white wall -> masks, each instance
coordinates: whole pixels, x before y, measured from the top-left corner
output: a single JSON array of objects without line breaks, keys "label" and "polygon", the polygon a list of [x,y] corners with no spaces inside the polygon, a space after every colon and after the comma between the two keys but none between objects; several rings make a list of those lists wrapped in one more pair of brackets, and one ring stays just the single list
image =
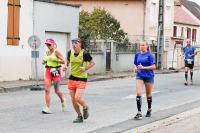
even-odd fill
[{"label": "white wall", "polygon": [[0,54],[2,54],[3,50],[1,49],[4,48],[6,44],[6,38],[7,32],[4,31],[7,31],[7,11],[8,13],[7,5],[7,1],[5,0],[6,1],[1,1],[0,4],[0,8],[1,6],[0,10],[1,14],[0,12],[0,18],[4,18],[5,19],[0,19],[1,30],[0,35],[0,50],[1,50]]},{"label": "white wall", "polygon": [[42,44],[40,48],[39,47],[40,56],[38,64],[39,70],[39,78],[43,80],[44,71],[44,67],[41,63],[43,58],[43,56],[46,50],[46,46],[44,44],[46,38],[53,38],[58,44],[59,49],[66,58],[66,52],[69,50],[70,46],[70,39],[78,36],[79,16],[79,7],[75,7],[58,4],[36,1],[34,3],[34,34],[38,36],[41,40]]},{"label": "white wall", "polygon": [[[134,62],[133,64],[134,60],[135,54],[131,53],[127,54],[129,53],[125,54],[126,53],[117,54],[115,53],[113,57],[113,64],[112,68],[113,72],[119,72],[128,71],[132,71],[134,67]],[[116,57],[117,55],[118,57]],[[118,58],[118,60],[116,59]]]},{"label": "white wall", "polygon": [[6,41],[7,35],[7,30],[8,10],[8,5],[7,7],[8,1],[4,0],[0,2],[0,19],[0,27],[1,25],[0,39],[0,81],[14,80],[23,79],[29,79],[31,75],[31,59],[30,57],[31,55],[29,46],[27,44],[27,38],[33,33],[32,20],[32,7],[33,1],[31,0],[21,0],[20,17],[20,31],[19,35],[20,37],[19,46],[13,46],[7,45],[7,39]]},{"label": "white wall", "polygon": [[[135,56],[135,54],[133,53],[121,53],[117,54],[118,56],[118,61],[116,58],[116,53],[112,53],[111,62],[111,71],[115,73],[120,72],[128,71],[132,71],[134,67],[133,61]],[[96,63],[94,67],[87,72],[90,74],[102,74],[106,72],[106,57],[105,53],[100,54],[100,53],[98,54],[91,54],[91,56],[92,56],[95,63]]]},{"label": "white wall", "polygon": [[197,38],[196,38],[199,46],[200,44],[200,26],[197,30]]},{"label": "white wall", "polygon": [[94,74],[105,73],[106,71],[106,67],[105,60],[106,62],[105,57],[106,56],[102,53],[98,53],[100,54],[91,54],[92,57],[95,63],[95,66],[88,71],[89,74]]},{"label": "white wall", "polygon": [[[147,0],[146,3],[146,13],[145,32],[146,38],[144,39],[149,41],[152,40],[156,41],[157,39],[158,23],[159,5],[159,0]],[[173,19],[172,19],[174,16],[174,0],[166,0],[164,1],[165,3],[165,7],[164,26],[164,32],[165,38],[168,38],[172,36],[173,30]]]},{"label": "white wall", "polygon": [[[8,8],[7,3],[8,5],[8,0],[4,0],[0,2],[0,19],[0,24],[1,28],[0,37],[0,81],[8,81],[22,79],[27,80],[32,77],[32,68],[33,60],[31,57],[31,50],[28,45],[27,41],[30,36],[34,34],[40,38],[43,43],[47,37],[52,37],[53,39],[55,34],[55,39],[57,42],[65,45],[64,49],[69,49],[70,45],[70,38],[78,37],[79,13],[79,7],[69,6],[58,4],[28,0],[21,0],[20,17],[20,26],[19,35],[20,37],[19,46],[13,46],[7,45],[7,32]],[[38,65],[40,71],[38,72],[43,79],[43,66]],[[43,55],[45,48],[43,44],[39,49],[40,51],[40,55]],[[41,57],[38,61],[41,65]],[[53,35],[49,34],[49,30]],[[58,47],[66,53],[63,49]],[[35,10],[35,12],[32,11]]]}]

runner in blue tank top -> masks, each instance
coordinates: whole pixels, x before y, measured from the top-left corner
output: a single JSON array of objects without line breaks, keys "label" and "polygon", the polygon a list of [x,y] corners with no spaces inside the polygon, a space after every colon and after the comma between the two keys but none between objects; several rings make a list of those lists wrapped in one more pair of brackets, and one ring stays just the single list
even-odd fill
[{"label": "runner in blue tank top", "polygon": [[188,71],[190,71],[190,83],[193,84],[193,72],[194,62],[194,58],[197,53],[195,52],[196,48],[193,46],[191,46],[191,42],[190,39],[187,39],[186,44],[187,42],[187,47],[186,45],[183,49],[184,58],[185,66],[185,78],[186,82],[183,84],[187,85],[189,84],[188,79]]},{"label": "runner in blue tank top", "polygon": [[142,119],[141,107],[142,103],[142,96],[141,98],[143,86],[145,86],[146,90],[147,101],[148,107],[146,115],[146,117],[150,117],[151,115],[151,111],[152,111],[151,107],[152,101],[152,93],[154,81],[154,74],[153,70],[156,69],[155,60],[154,56],[151,53],[148,49],[149,46],[148,45],[146,41],[140,43],[140,52],[136,53],[134,61],[136,76],[136,99],[138,112],[134,118],[134,119],[138,120]]}]

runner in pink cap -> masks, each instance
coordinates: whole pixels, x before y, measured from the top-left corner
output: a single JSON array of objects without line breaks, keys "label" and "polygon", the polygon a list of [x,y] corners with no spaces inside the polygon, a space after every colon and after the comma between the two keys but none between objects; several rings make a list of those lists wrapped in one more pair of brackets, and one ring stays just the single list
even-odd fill
[{"label": "runner in pink cap", "polygon": [[53,39],[49,38],[48,40],[47,38],[45,44],[48,45],[48,44],[51,45],[55,44],[55,41]]},{"label": "runner in pink cap", "polygon": [[52,82],[56,93],[60,99],[61,103],[62,111],[65,111],[65,103],[64,96],[60,90],[60,83],[62,78],[61,73],[61,65],[66,63],[65,62],[63,56],[56,48],[56,44],[54,40],[52,39],[48,39],[45,41],[46,47],[47,45],[48,50],[45,55],[43,60],[43,64],[44,64],[46,69],[45,72],[44,78],[45,94],[45,103],[46,103],[45,107],[42,111],[42,113],[48,114],[51,113],[50,108],[51,99],[50,96],[50,91],[52,84]]}]

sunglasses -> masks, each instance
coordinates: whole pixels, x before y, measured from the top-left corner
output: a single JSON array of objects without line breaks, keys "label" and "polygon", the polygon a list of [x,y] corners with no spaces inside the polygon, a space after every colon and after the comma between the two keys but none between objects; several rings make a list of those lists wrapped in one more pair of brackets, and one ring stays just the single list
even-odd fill
[{"label": "sunglasses", "polygon": [[50,46],[52,45],[47,43],[47,44],[45,45]]},{"label": "sunglasses", "polygon": [[47,45],[46,43],[47,47],[50,47],[52,45],[47,43]]}]

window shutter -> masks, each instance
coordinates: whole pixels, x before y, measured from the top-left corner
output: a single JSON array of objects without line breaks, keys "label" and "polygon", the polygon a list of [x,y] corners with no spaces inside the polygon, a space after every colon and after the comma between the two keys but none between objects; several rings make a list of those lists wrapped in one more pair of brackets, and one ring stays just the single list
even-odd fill
[{"label": "window shutter", "polygon": [[8,0],[8,21],[7,36],[7,41],[8,45],[12,45],[13,43],[13,39],[12,38],[14,33],[13,32],[14,24],[13,26],[14,20],[14,13],[13,15],[14,11],[14,7],[12,5],[14,4],[13,0]]},{"label": "window shutter", "polygon": [[192,41],[196,41],[196,35],[197,31],[198,30],[194,29],[192,31]]},{"label": "window shutter", "polygon": [[173,29],[173,37],[176,37],[177,35],[177,26],[174,26]]},{"label": "window shutter", "polygon": [[19,45],[19,39],[20,41],[19,34],[19,27],[20,23],[19,25],[20,13],[20,0],[8,0],[8,26],[7,37],[7,41],[8,45]]},{"label": "window shutter", "polygon": [[187,39],[191,39],[191,29],[189,28],[187,28]]}]

